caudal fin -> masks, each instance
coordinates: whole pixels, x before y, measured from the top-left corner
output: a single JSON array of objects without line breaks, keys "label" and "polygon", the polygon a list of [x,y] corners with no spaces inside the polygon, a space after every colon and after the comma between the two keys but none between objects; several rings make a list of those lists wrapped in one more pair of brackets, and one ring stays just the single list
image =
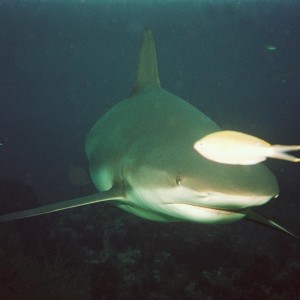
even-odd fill
[{"label": "caudal fin", "polygon": [[281,232],[294,238],[300,241],[300,238],[289,231],[277,223],[271,220],[270,220],[263,216],[252,210],[248,210],[246,216],[244,217],[248,220],[259,224],[270,228]]},{"label": "caudal fin", "polygon": [[298,158],[292,155],[285,153],[286,152],[295,151],[299,151],[300,149],[300,145],[272,145],[271,148],[272,151],[271,152],[268,156],[272,158],[290,161],[293,162],[300,162],[300,158]]}]

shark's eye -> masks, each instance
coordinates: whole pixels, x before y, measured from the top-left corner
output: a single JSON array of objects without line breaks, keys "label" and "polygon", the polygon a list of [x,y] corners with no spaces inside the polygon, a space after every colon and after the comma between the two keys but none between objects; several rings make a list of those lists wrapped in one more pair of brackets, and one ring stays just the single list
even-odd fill
[{"label": "shark's eye", "polygon": [[181,186],[182,182],[182,181],[180,177],[181,176],[176,176],[176,184],[177,186]]}]

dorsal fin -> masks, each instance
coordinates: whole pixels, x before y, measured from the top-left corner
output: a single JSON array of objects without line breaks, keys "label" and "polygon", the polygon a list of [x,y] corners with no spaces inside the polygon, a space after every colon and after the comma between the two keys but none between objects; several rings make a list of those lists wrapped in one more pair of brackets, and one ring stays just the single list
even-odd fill
[{"label": "dorsal fin", "polygon": [[156,52],[154,40],[150,28],[146,27],[143,32],[140,49],[135,82],[132,89],[131,95],[134,95],[146,87],[160,87],[160,83],[157,65]]}]

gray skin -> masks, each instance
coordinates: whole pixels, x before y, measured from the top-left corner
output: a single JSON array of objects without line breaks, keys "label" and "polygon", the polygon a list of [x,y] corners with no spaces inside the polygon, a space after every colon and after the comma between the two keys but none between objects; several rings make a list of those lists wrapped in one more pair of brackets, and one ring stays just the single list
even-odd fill
[{"label": "gray skin", "polygon": [[89,132],[86,142],[86,152],[89,160],[91,178],[99,193],[92,195],[32,209],[0,216],[0,222],[8,221],[105,201],[112,201],[122,209],[143,218],[161,222],[188,221],[202,223],[228,223],[236,221],[244,217],[295,237],[294,235],[276,223],[261,216],[250,209],[268,202],[279,193],[276,178],[263,164],[247,166],[226,165],[209,161],[197,153],[193,147],[194,143],[206,135],[215,131],[219,131],[220,127],[204,114],[185,101],[161,88],[158,74],[154,42],[150,30],[146,28],[143,34],[136,78],[131,97],[119,103],[100,118]]}]

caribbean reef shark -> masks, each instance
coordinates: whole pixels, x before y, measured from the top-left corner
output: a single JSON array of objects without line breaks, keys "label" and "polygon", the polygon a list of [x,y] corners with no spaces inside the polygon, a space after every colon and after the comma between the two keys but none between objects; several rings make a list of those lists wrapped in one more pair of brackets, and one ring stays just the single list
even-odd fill
[{"label": "caribbean reef shark", "polygon": [[0,222],[10,221],[105,201],[112,201],[121,209],[145,219],[162,222],[187,221],[212,224],[219,223],[229,223],[245,218],[276,229],[294,237],[294,235],[276,223],[254,212],[251,208],[264,204],[279,194],[277,180],[271,171],[261,164],[246,166],[221,164],[208,160],[197,153],[193,147],[194,143],[209,133],[219,131],[220,127],[207,116],[185,101],[161,88],[159,79],[154,41],[150,30],[146,28],[143,33],[135,81],[130,98],[119,103],[103,115],[90,130],[86,142],[86,152],[90,166],[90,176],[99,193],[53,204],[0,216]]}]

